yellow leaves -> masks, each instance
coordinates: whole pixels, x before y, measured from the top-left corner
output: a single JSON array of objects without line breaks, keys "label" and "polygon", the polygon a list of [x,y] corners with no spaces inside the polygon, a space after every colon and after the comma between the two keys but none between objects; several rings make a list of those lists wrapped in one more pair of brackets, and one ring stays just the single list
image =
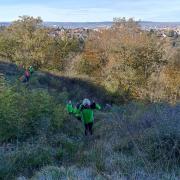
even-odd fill
[{"label": "yellow leaves", "polygon": [[90,51],[85,51],[83,54],[83,58],[86,60],[96,64],[98,64],[99,60],[98,53],[93,51],[94,52]]},{"label": "yellow leaves", "polygon": [[[148,33],[139,29],[134,22],[126,22],[126,19],[116,23],[114,28],[108,30],[102,31],[99,33],[91,33],[90,38],[87,40],[83,54],[83,60],[84,64],[89,71],[87,73],[95,75],[101,75],[102,83],[109,92],[119,94],[127,93],[133,97],[138,98],[146,98],[150,96],[154,98],[158,98],[162,99],[166,96],[171,96],[170,92],[175,92],[174,87],[177,87],[180,79],[177,75],[178,71],[174,70],[176,69],[171,70],[168,65],[167,70],[169,71],[161,73],[161,78],[159,78],[156,72],[161,70],[165,65],[167,66],[167,61],[165,57],[165,53],[164,48],[161,41],[157,37],[149,35]],[[103,58],[105,56],[105,63],[103,64],[101,63]],[[156,77],[153,80],[152,76],[154,73]],[[157,91],[161,88],[160,92]],[[163,87],[167,85],[167,88]],[[163,77],[164,75],[164,79],[161,79]]]},{"label": "yellow leaves", "polygon": [[165,74],[166,81],[169,86],[174,89],[179,89],[180,91],[180,71],[176,69],[172,68],[168,67],[170,68],[166,68],[164,72]]}]

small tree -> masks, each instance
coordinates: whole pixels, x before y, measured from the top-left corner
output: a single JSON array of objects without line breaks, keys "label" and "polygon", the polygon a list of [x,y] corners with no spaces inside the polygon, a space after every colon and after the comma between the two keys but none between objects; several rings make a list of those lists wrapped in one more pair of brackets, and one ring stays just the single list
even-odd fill
[{"label": "small tree", "polygon": [[46,63],[47,59],[46,59],[48,52],[48,46],[51,40],[48,35],[48,31],[44,28],[42,26],[42,22],[41,18],[35,18],[28,16],[23,16],[18,20],[13,22],[9,27],[5,29],[1,35],[0,41],[0,45],[1,55],[4,56],[17,63],[22,64],[27,67],[32,64],[38,67],[39,67],[43,64]]}]

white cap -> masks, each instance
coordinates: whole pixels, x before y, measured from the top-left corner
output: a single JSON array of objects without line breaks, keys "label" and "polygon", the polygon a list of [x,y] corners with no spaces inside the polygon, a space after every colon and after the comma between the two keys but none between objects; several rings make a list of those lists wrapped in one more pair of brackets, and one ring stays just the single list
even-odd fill
[{"label": "white cap", "polygon": [[84,99],[83,101],[83,105],[86,106],[86,105],[90,106],[91,103],[89,99]]}]

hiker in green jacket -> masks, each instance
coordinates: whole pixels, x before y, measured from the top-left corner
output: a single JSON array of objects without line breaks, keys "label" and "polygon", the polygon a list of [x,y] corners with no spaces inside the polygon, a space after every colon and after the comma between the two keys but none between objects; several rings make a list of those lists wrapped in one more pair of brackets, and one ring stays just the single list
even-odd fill
[{"label": "hiker in green jacket", "polygon": [[80,109],[82,105],[81,103],[77,103],[73,111],[74,114],[76,118],[80,121],[81,121],[81,113]]},{"label": "hiker in green jacket", "polygon": [[91,103],[89,99],[85,99],[84,98],[83,103],[80,109],[82,116],[82,120],[84,124],[85,128],[85,136],[87,136],[89,131],[90,135],[93,135],[93,131],[92,128],[93,130],[94,118],[94,114],[93,110],[95,109],[99,109],[99,110],[101,109],[99,105],[97,105],[94,101],[91,105]]},{"label": "hiker in green jacket", "polygon": [[74,109],[73,110],[73,106],[71,100],[69,100],[68,105],[67,103],[66,108],[69,114],[72,114]]},{"label": "hiker in green jacket", "polygon": [[30,74],[33,74],[34,70],[33,66],[30,66],[29,69]]},{"label": "hiker in green jacket", "polygon": [[101,106],[97,103],[96,104],[94,100],[93,99],[91,106],[92,110],[93,109],[101,110]]}]

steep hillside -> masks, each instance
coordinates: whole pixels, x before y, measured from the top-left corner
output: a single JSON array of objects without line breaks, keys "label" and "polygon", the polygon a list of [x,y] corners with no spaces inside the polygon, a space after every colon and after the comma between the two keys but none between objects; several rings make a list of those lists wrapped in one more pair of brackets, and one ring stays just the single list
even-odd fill
[{"label": "steep hillside", "polygon": [[67,114],[65,108],[65,104],[68,99],[73,99],[74,104],[85,97],[97,100],[103,107],[105,103],[111,101],[111,97],[107,95],[106,91],[102,88],[85,79],[65,77],[61,77],[45,72],[35,72],[31,78],[29,83],[23,83],[18,80],[22,74],[17,69],[15,65],[1,62],[0,65],[0,74],[6,79],[1,82],[6,84],[2,89],[0,96],[0,121],[1,125],[0,130],[0,179],[4,180],[15,179],[23,180],[27,179],[36,180],[48,179],[55,180],[73,179],[86,180],[97,179],[95,180],[144,179],[164,179],[173,180],[180,179],[180,130],[180,125],[179,121],[180,113],[180,107],[178,104],[173,106],[166,103],[156,103],[130,102],[126,104],[118,105],[113,105],[112,109],[107,110],[95,111],[95,116],[94,135],[85,137],[83,124],[72,115]]},{"label": "steep hillside", "polygon": [[[58,76],[51,73],[39,71],[36,71],[32,76],[30,80],[30,83],[28,83],[28,87],[31,89],[38,88],[46,89],[50,92],[59,93],[66,91],[68,93],[69,91],[68,98],[77,101],[81,100],[84,98],[88,98],[93,99],[97,101],[105,103],[106,102],[110,102],[111,98],[103,88],[104,87],[98,86],[91,81],[87,78],[76,78],[65,76]],[[19,81],[19,77],[23,75],[23,72],[20,72],[15,64],[4,62],[0,62],[0,73],[4,75],[7,81],[10,81],[11,83],[15,83]]]}]

